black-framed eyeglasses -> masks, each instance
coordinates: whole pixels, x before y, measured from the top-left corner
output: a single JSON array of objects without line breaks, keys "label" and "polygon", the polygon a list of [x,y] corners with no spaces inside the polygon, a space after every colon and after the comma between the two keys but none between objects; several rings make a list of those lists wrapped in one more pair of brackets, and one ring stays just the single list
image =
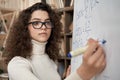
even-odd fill
[{"label": "black-framed eyeglasses", "polygon": [[30,22],[27,24],[32,24],[32,25],[34,29],[38,29],[42,28],[43,24],[47,29],[50,29],[54,27],[51,21],[42,22],[40,21],[33,21],[35,22]]}]

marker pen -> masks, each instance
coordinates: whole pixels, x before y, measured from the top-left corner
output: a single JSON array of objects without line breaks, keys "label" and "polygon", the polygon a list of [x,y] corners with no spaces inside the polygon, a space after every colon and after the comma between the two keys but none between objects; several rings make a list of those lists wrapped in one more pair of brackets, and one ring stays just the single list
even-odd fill
[{"label": "marker pen", "polygon": [[[88,47],[88,45],[83,47],[82,47],[72,51],[67,54],[67,56],[71,58],[72,57],[74,57],[80,55],[84,53]],[[102,40],[98,42],[101,44],[105,44],[106,42],[106,40]]]}]

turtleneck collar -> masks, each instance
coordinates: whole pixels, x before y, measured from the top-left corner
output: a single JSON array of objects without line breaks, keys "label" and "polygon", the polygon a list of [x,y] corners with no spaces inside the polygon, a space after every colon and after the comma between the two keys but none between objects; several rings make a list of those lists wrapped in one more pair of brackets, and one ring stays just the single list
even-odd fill
[{"label": "turtleneck collar", "polygon": [[32,54],[39,54],[40,55],[45,54],[45,47],[47,43],[47,42],[42,43],[35,40],[32,40],[33,48]]}]

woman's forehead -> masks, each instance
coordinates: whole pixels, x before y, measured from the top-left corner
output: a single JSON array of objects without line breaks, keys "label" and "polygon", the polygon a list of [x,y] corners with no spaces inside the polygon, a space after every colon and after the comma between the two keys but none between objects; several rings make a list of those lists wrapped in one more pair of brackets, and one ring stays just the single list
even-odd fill
[{"label": "woman's forehead", "polygon": [[31,20],[44,20],[49,19],[49,16],[47,11],[39,10],[37,10],[33,12],[31,16]]}]

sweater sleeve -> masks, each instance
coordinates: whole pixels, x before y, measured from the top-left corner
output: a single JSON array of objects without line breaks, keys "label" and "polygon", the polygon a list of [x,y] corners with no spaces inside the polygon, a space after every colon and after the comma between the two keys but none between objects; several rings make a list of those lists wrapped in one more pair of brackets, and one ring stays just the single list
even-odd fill
[{"label": "sweater sleeve", "polygon": [[8,67],[8,71],[9,79],[12,80],[40,80],[32,73],[29,63],[27,62],[28,61],[19,57],[16,57],[14,58],[9,62]]},{"label": "sweater sleeve", "polygon": [[76,71],[72,73],[65,79],[63,80],[83,80],[81,78]]}]

